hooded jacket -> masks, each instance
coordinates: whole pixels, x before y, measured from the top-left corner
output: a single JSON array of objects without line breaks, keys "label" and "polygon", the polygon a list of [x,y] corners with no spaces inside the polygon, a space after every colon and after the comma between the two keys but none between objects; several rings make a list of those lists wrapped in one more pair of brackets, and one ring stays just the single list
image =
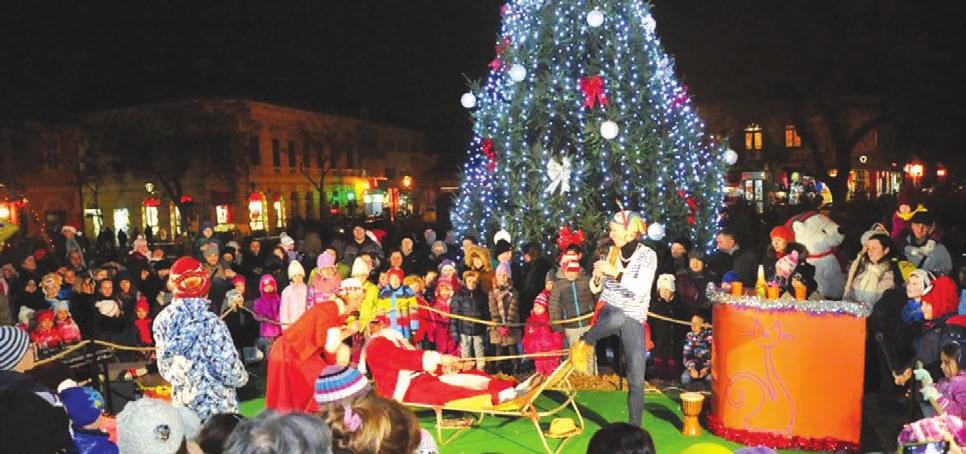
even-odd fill
[{"label": "hooded jacket", "polygon": [[[270,322],[280,322],[279,313],[281,301],[279,296],[277,283],[273,276],[266,274],[261,277],[259,284],[259,289],[260,297],[255,300],[253,309],[256,315],[269,321],[261,321],[260,326],[260,336],[267,338],[275,338],[282,334],[282,326]],[[265,291],[266,284],[270,283],[273,287],[273,291],[270,294]]]},{"label": "hooded jacket", "polygon": [[190,408],[203,420],[214,414],[223,413],[237,413],[239,409],[235,389],[248,383],[248,375],[233,343],[226,325],[214,314],[208,311],[209,301],[202,298],[177,298],[160,312],[154,321],[154,336],[156,344],[157,362],[160,375],[172,384],[172,403]]}]

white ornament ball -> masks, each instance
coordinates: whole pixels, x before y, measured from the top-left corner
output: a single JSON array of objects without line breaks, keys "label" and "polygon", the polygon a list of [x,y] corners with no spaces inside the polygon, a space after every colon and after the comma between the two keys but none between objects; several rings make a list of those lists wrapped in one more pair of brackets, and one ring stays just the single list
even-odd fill
[{"label": "white ornament ball", "polygon": [[527,73],[526,69],[522,65],[518,64],[513,64],[510,69],[509,72],[510,79],[515,82],[520,82],[526,77]]},{"label": "white ornament ball", "polygon": [[460,99],[461,105],[465,108],[470,109],[476,106],[477,100],[475,95],[471,92],[467,92],[462,95]]},{"label": "white ornament ball", "polygon": [[648,226],[647,232],[648,238],[654,241],[659,241],[663,239],[666,234],[666,230],[663,224],[659,223],[653,223]]},{"label": "white ornament ball", "polygon": [[652,15],[648,14],[642,21],[642,25],[644,29],[647,34],[653,35],[656,29],[656,22]]},{"label": "white ornament ball", "polygon": [[729,165],[733,165],[737,162],[738,158],[738,154],[732,149],[727,149],[723,156],[725,163]]},{"label": "white ornament ball", "polygon": [[586,18],[587,24],[592,28],[596,28],[602,25],[604,21],[604,16],[603,12],[595,8],[595,9],[587,13]]},{"label": "white ornament ball", "polygon": [[620,129],[617,123],[609,120],[608,120],[601,123],[600,128],[600,133],[602,137],[608,140],[614,139],[619,133]]}]

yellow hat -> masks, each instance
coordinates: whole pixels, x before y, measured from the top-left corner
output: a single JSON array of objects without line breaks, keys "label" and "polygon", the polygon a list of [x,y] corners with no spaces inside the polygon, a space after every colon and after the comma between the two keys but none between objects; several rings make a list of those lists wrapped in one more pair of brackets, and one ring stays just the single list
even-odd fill
[{"label": "yellow hat", "polygon": [[553,438],[561,438],[577,434],[578,429],[572,418],[554,418],[551,422],[547,436]]}]

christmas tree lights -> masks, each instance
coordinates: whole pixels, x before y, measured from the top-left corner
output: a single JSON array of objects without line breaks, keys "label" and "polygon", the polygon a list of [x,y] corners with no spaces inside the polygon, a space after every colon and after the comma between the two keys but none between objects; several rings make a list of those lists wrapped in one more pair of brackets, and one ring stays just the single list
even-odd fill
[{"label": "christmas tree lights", "polygon": [[460,176],[460,190],[451,216],[457,235],[476,234],[487,243],[494,232],[505,228],[518,244],[531,239],[550,246],[559,227],[567,224],[587,231],[591,240],[606,230],[606,216],[617,209],[617,200],[626,207],[642,212],[650,223],[660,223],[669,237],[687,236],[698,244],[710,245],[717,223],[723,197],[726,147],[707,137],[685,86],[674,79],[673,60],[663,51],[648,4],[639,0],[521,0],[508,2],[502,10],[503,22],[488,76],[480,87],[473,88],[474,138]]}]

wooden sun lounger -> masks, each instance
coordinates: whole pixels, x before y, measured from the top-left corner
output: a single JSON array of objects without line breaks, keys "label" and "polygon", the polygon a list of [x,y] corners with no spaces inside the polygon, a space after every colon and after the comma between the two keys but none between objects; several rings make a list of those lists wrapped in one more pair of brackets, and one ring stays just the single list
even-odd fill
[{"label": "wooden sun lounger", "polygon": [[[497,405],[492,405],[489,394],[453,401],[441,406],[409,403],[403,403],[412,409],[430,409],[435,412],[437,439],[441,445],[445,445],[467,430],[481,423],[485,415],[490,415],[521,418],[528,418],[532,423],[547,453],[559,454],[570,439],[582,433],[584,426],[584,421],[575,400],[577,393],[570,380],[575,370],[569,359],[563,361],[543,382],[535,386],[525,394],[514,399]],[[576,415],[576,429],[569,433],[552,437],[561,439],[556,449],[551,449],[547,439],[549,435],[541,428],[540,420],[554,415],[569,406]],[[547,390],[563,393],[565,400],[554,408],[541,411],[536,405],[537,398]],[[443,419],[443,411],[451,411],[478,415],[470,421],[459,421],[455,424]],[[443,430],[455,430],[447,438],[443,437]]]}]

